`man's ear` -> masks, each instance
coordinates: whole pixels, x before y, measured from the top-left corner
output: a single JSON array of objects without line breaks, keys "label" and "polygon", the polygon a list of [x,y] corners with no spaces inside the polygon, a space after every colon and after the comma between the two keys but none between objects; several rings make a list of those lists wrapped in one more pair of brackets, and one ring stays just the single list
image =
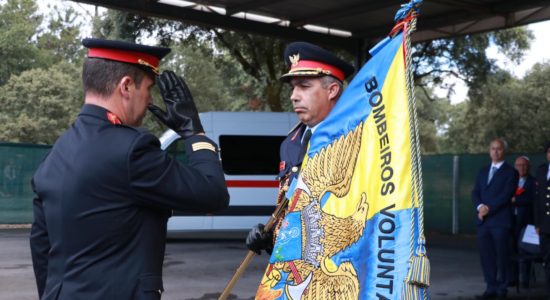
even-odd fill
[{"label": "man's ear", "polygon": [[134,83],[133,79],[129,76],[124,76],[119,82],[117,86],[117,88],[121,95],[125,98],[129,98],[131,92],[134,87]]},{"label": "man's ear", "polygon": [[328,87],[328,93],[329,91],[328,97],[329,95],[329,100],[337,100],[338,96],[340,93],[340,85],[335,82],[332,82]]}]

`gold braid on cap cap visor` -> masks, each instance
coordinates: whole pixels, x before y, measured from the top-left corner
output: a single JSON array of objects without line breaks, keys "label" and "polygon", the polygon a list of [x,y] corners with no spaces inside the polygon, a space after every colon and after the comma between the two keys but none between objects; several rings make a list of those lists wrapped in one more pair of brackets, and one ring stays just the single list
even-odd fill
[{"label": "gold braid on cap cap visor", "polygon": [[160,69],[157,67],[155,67],[146,61],[142,59],[139,59],[138,62],[138,64],[146,66],[152,69],[152,70],[156,75],[160,75]]},{"label": "gold braid on cap cap visor", "polygon": [[332,73],[330,70],[326,70],[321,68],[293,68],[293,69],[289,71],[286,75],[296,74],[301,75],[318,75],[322,74],[327,75],[332,75]]}]

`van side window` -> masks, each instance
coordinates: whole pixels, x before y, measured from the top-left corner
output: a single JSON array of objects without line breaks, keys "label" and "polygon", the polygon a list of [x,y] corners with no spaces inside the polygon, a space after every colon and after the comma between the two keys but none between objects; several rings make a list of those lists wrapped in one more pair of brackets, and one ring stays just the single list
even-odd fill
[{"label": "van side window", "polygon": [[274,175],[278,174],[279,164],[279,147],[286,136],[263,136],[241,135],[220,135],[219,140],[221,151],[222,166],[224,171],[227,175]]}]

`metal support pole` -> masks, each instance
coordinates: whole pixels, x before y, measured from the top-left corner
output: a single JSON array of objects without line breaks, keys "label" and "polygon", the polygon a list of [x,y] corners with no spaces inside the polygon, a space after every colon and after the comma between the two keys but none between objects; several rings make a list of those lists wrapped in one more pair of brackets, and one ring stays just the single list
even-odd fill
[{"label": "metal support pole", "polygon": [[459,174],[459,156],[454,154],[453,158],[453,162],[452,185],[452,234],[458,234],[459,232]]}]

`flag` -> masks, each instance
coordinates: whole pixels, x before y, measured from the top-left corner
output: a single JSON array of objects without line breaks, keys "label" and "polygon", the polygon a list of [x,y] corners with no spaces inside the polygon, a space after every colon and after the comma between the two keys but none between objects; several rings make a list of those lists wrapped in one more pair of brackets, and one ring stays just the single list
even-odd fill
[{"label": "flag", "polygon": [[[418,139],[415,118],[412,78],[407,67],[409,25],[413,19],[412,5],[400,20],[390,36],[371,49],[372,58],[361,69],[344,92],[331,112],[313,134],[298,179],[293,182],[287,192],[289,203],[288,211],[279,229],[270,260],[257,292],[256,299],[426,299],[429,269],[425,253],[422,223],[422,191]],[[418,0],[410,2],[418,4]]]}]

